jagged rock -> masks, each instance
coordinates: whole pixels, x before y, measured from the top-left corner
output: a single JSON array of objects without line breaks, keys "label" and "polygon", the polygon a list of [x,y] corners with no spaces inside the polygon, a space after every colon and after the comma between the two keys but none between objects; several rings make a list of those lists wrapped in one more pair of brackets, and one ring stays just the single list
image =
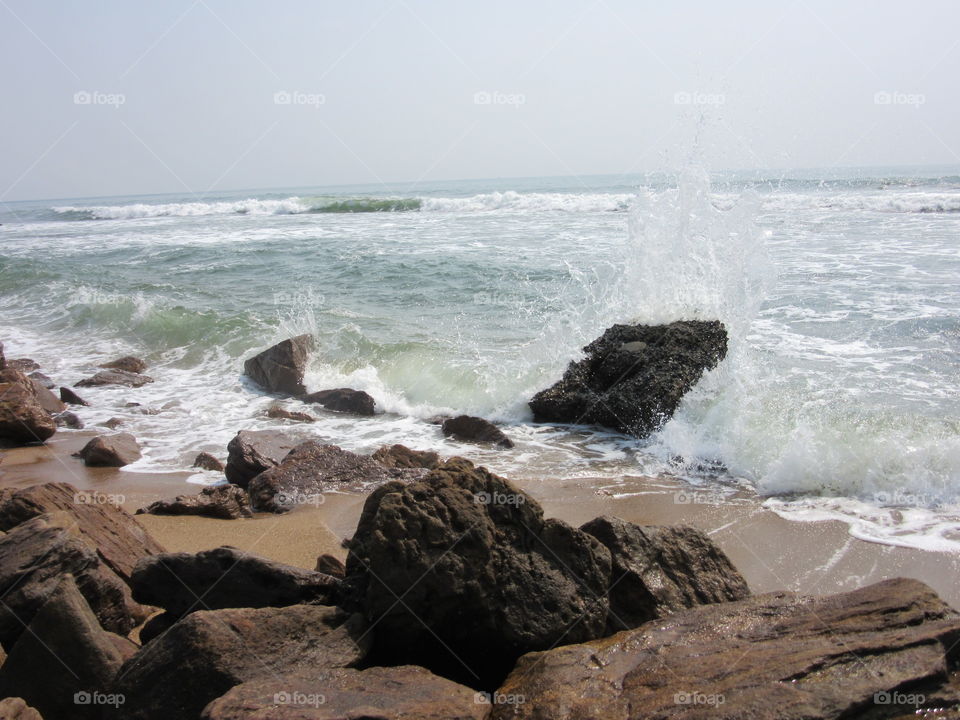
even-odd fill
[{"label": "jagged rock", "polygon": [[301,504],[319,504],[322,500],[322,493],[333,485],[337,486],[351,484],[358,486],[387,481],[392,477],[386,468],[369,457],[355,454],[332,445],[323,445],[315,441],[306,441],[291,450],[282,463],[261,473],[250,481],[248,489],[254,509],[272,512],[286,512]]},{"label": "jagged rock", "polygon": [[0,701],[0,720],[44,720],[37,710],[27,705],[23,699],[18,697],[7,697]]},{"label": "jagged rock", "polygon": [[203,720],[247,720],[254,717],[276,720],[401,720],[407,718],[422,720],[484,720],[490,708],[474,690],[433,674],[420,666],[374,667],[363,670],[322,668],[274,677],[265,677],[241,684],[207,706],[202,716]]},{"label": "jagged rock", "polygon": [[680,321],[665,325],[615,325],[583,349],[587,357],[569,365],[562,379],[551,387],[536,394],[529,404],[537,422],[585,423],[606,426],[637,437],[644,437],[661,426],[675,412],[682,398],[700,378],[704,372],[713,368],[725,357],[727,349],[727,333],[722,323],[715,321]]},{"label": "jagged rock", "polygon": [[[889,717],[890,708],[876,705],[877,693],[917,693],[936,703],[943,701],[942,688],[960,656],[960,617],[926,586],[915,580],[894,579],[848,593],[816,598],[781,592],[764,594],[736,602],[699,606],[601,640],[523,656],[499,692],[523,696],[526,702],[512,707],[493,706],[492,720],[511,718],[583,720],[601,717],[612,720],[659,717],[807,719],[862,717]],[[952,704],[960,701],[960,693],[954,688]]]},{"label": "jagged rock", "polygon": [[348,388],[339,388],[315,392],[300,398],[303,402],[320,404],[328,410],[350,413],[365,416],[371,416],[375,414],[375,401],[368,393]]},{"label": "jagged rock", "polygon": [[23,522],[47,513],[65,512],[74,517],[76,530],[90,541],[101,560],[125,582],[129,582],[134,567],[140,559],[165,551],[131,515],[115,504],[109,502],[110,498],[102,493],[82,491],[67,483],[56,482],[40,484],[13,491],[0,498],[0,530],[11,531]]},{"label": "jagged rock", "polygon": [[125,424],[125,420],[121,418],[117,417],[113,417],[101,424],[110,429],[115,429]]},{"label": "jagged rock", "polygon": [[581,530],[597,538],[611,552],[612,564],[608,634],[635,627],[653,619],[696,605],[739,600],[749,596],[750,592],[746,582],[721,549],[702,531],[689,527],[666,527],[640,526],[614,517],[599,517],[583,525]]},{"label": "jagged rock", "polygon": [[90,404],[68,387],[61,386],[59,390],[61,401],[68,404],[87,406]]},{"label": "jagged rock", "polygon": [[172,500],[163,500],[157,501],[144,508],[137,510],[137,514],[174,515],[196,515],[224,519],[248,518],[253,516],[247,493],[239,486],[229,484],[205,487],[196,495],[179,495]]},{"label": "jagged rock", "polygon": [[442,425],[442,431],[444,435],[465,442],[491,443],[504,448],[513,448],[513,442],[498,428],[487,420],[477,417],[462,415],[457,417],[445,420]]},{"label": "jagged rock", "polygon": [[210,453],[202,452],[196,456],[192,467],[210,471],[223,472],[225,468],[223,463]]},{"label": "jagged rock", "polygon": [[345,565],[339,558],[329,554],[322,554],[317,559],[315,571],[329,575],[341,579],[345,577],[346,570]]},{"label": "jagged rock", "polygon": [[281,463],[284,458],[296,444],[282,433],[274,431],[241,431],[228,443],[228,458],[225,469],[226,480],[245,489],[250,480],[264,471]]},{"label": "jagged rock", "polygon": [[16,359],[7,359],[5,363],[5,369],[16,370],[25,374],[41,369],[39,363],[29,358],[18,358]]},{"label": "jagged rock", "polygon": [[244,373],[267,391],[301,396],[307,392],[303,382],[303,377],[313,346],[313,340],[310,335],[304,334],[281,342],[246,360],[244,364]]},{"label": "jagged rock", "polygon": [[69,429],[83,429],[85,426],[83,422],[76,413],[67,411],[56,414],[54,417],[55,422],[58,427],[65,427]]},{"label": "jagged rock", "polygon": [[267,416],[274,419],[285,419],[293,421],[311,423],[315,422],[315,418],[306,413],[290,411],[278,406],[271,406],[267,411]]},{"label": "jagged rock", "polygon": [[123,370],[103,370],[88,378],[83,379],[75,383],[74,387],[94,387],[106,385],[118,385],[136,388],[140,387],[146,384],[154,382],[152,378],[141,374],[128,372]]},{"label": "jagged rock", "polygon": [[441,461],[440,456],[434,452],[413,450],[401,444],[395,444],[390,446],[382,446],[371,456],[373,460],[388,468],[407,469],[434,469],[440,465]]},{"label": "jagged rock", "polygon": [[147,645],[121,668],[114,690],[126,698],[121,717],[131,720],[168,720],[174,718],[197,718],[206,705],[235,686],[246,681],[304,670],[319,671],[323,669],[357,665],[365,656],[368,637],[363,619],[332,607],[297,605],[283,608],[250,608],[195,612],[177,623]]},{"label": "jagged rock", "polygon": [[124,356],[113,361],[101,364],[99,367],[107,369],[118,370],[124,371],[130,373],[141,374],[148,368],[147,364],[141,359],[134,356]]},{"label": "jagged rock", "polygon": [[38,383],[45,389],[49,390],[57,386],[48,376],[37,370],[28,374],[28,377],[32,380]]},{"label": "jagged rock", "polygon": [[170,553],[154,555],[141,560],[134,570],[131,581],[134,599],[141,603],[163,608],[177,615],[183,615],[197,610],[226,608],[286,606],[301,603],[333,602],[339,590],[340,582],[326,575],[280,563],[228,546],[195,553]]},{"label": "jagged rock", "polygon": [[102,709],[99,705],[76,703],[77,693],[106,691],[125,659],[113,637],[101,628],[97,618],[80,592],[72,575],[66,574],[54,591],[30,621],[28,631],[23,633],[13,647],[6,662],[0,670],[0,695],[21,697],[48,718],[99,718]]},{"label": "jagged rock", "polygon": [[28,377],[28,379],[34,387],[38,402],[45,411],[52,415],[62,412],[66,410],[66,405],[41,382],[35,378]]},{"label": "jagged rock", "polygon": [[556,519],[545,520],[539,504],[508,481],[459,457],[449,460],[420,481],[407,485],[395,481],[378,488],[368,497],[348,554],[345,594],[351,607],[360,607],[376,629],[375,654],[379,664],[418,663],[444,676],[492,685],[507,674],[517,657],[528,651],[598,637],[604,632],[609,607],[607,597],[611,568],[610,552],[596,539]]},{"label": "jagged rock", "polygon": [[122,467],[138,460],[142,457],[138,444],[134,436],[128,433],[119,433],[113,435],[99,436],[89,441],[78,453],[87,466]]},{"label": "jagged rock", "polygon": [[20,371],[8,368],[12,361],[7,361],[8,369],[0,371],[0,438],[17,443],[43,442],[56,432],[56,423],[40,403],[36,385]]}]

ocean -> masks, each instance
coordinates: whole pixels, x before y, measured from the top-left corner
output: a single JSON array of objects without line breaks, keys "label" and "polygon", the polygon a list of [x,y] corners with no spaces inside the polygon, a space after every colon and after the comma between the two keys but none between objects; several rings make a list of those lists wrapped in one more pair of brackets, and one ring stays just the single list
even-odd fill
[{"label": "ocean", "polygon": [[[9,357],[32,356],[60,384],[72,384],[121,353],[144,357],[156,382],[143,388],[84,388],[92,406],[81,413],[89,427],[118,416],[143,445],[144,458],[127,469],[143,472],[186,470],[201,449],[221,456],[237,430],[280,426],[262,414],[274,400],[242,378],[242,359],[287,336],[314,333],[319,348],[306,380],[310,390],[347,386],[369,391],[384,414],[359,419],[311,408],[320,420],[289,430],[364,453],[390,442],[469,457],[508,477],[578,478],[587,492],[642,493],[642,477],[668,475],[719,501],[745,494],[794,520],[842,519],[856,538],[911,547],[960,552],[960,167],[713,173],[694,167],[675,174],[513,179],[39,201],[0,203],[0,333]],[[704,377],[661,431],[642,441],[593,428],[533,424],[525,401],[556,380],[582,347],[616,322],[655,322],[719,317],[731,332],[729,357]],[[429,417],[470,413],[503,423],[516,448],[497,451],[445,440]],[[190,481],[213,482],[216,476],[198,471]]]}]

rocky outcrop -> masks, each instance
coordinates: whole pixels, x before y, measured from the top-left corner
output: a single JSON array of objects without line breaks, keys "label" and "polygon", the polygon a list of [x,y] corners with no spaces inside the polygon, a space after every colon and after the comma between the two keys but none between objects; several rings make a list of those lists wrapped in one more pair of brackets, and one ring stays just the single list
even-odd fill
[{"label": "rocky outcrop", "polygon": [[147,363],[141,359],[134,356],[125,356],[103,364],[98,367],[108,369],[125,371],[129,373],[142,374],[148,367]]},{"label": "rocky outcrop", "polygon": [[251,479],[268,469],[280,464],[297,443],[281,433],[274,431],[241,431],[228,443],[228,457],[225,469],[226,480],[243,488],[247,487]]},{"label": "rocky outcrop", "polygon": [[330,554],[322,554],[317,559],[315,571],[338,578],[344,578],[346,573],[345,564],[338,558]]},{"label": "rocky outcrop", "polygon": [[56,423],[50,415],[42,406],[38,397],[36,385],[20,371],[8,368],[0,372],[0,439],[19,444],[45,441],[56,432]]},{"label": "rocky outcrop", "polygon": [[57,386],[48,376],[38,370],[28,373],[28,377],[32,380],[40,384],[43,388],[49,390]]},{"label": "rocky outcrop", "polygon": [[441,464],[440,456],[434,452],[413,450],[401,444],[395,444],[390,446],[383,446],[373,453],[371,458],[385,467],[393,469],[422,469],[433,470]]},{"label": "rocky outcrop", "polygon": [[367,456],[357,455],[332,445],[323,445],[315,441],[307,441],[293,448],[280,464],[263,472],[250,481],[248,489],[254,509],[269,512],[286,512],[302,504],[321,504],[322,493],[331,488],[350,485],[357,489],[373,483],[388,481],[392,476],[387,469]]},{"label": "rocky outcrop", "polygon": [[191,467],[216,472],[223,472],[225,468],[223,463],[217,458],[211,454],[206,452],[201,452],[196,457]]},{"label": "rocky outcrop", "polygon": [[0,701],[0,720],[44,720],[37,710],[27,705],[23,699],[18,697],[7,697]]},{"label": "rocky outcrop", "polygon": [[707,370],[714,368],[727,354],[727,334],[724,326],[718,321],[679,321],[666,325],[614,325],[599,338],[584,348],[585,358],[569,365],[562,379],[551,387],[536,394],[529,403],[536,421],[602,425],[638,437],[644,437],[661,426],[675,412],[682,398]]},{"label": "rocky outcrop", "polygon": [[[782,592],[759,595],[739,602],[700,606],[601,640],[524,656],[499,692],[524,697],[525,703],[511,707],[494,706],[493,720],[512,718],[583,720],[601,717],[616,720],[643,717],[670,717],[804,719],[890,716],[892,699],[912,694],[922,697],[919,707],[941,704],[952,693],[952,705],[960,700],[960,688],[943,688],[960,655],[960,617],[919,581],[896,579],[839,595],[817,598]],[[912,703],[901,708],[904,716],[914,712]]]},{"label": "rocky outcrop", "polygon": [[142,559],[165,551],[131,515],[116,505],[109,502],[109,496],[96,492],[81,491],[67,483],[45,483],[14,491],[0,497],[0,530],[9,531],[26,521],[46,513],[65,512],[75,519],[74,525],[77,532],[87,539],[102,561],[125,582],[129,582],[134,566]]},{"label": "rocky outcrop", "polygon": [[375,667],[360,671],[352,669],[318,669],[297,674],[286,674],[279,677],[266,677],[239,685],[209,705],[203,713],[202,720],[247,720],[253,717],[268,717],[274,720],[333,720],[337,719],[396,720],[407,718],[422,720],[484,720],[490,707],[470,688],[432,674],[422,667],[402,666],[397,667]]},{"label": "rocky outcrop", "polygon": [[251,518],[253,515],[247,493],[239,486],[228,484],[204,487],[199,494],[191,495],[181,495],[171,500],[163,500],[157,501],[144,508],[137,510],[137,514],[174,515],[194,515],[225,519]]},{"label": "rocky outcrop", "polygon": [[105,692],[125,659],[113,636],[102,629],[96,617],[77,587],[72,575],[67,574],[30,622],[28,630],[21,635],[0,671],[0,696],[16,695],[22,698],[48,718],[100,718],[100,705],[77,703],[78,693]]},{"label": "rocky outcrop", "polygon": [[79,451],[78,456],[84,460],[85,465],[89,466],[110,467],[122,467],[137,461],[142,457],[139,446],[134,436],[128,433],[118,433],[118,434],[99,436],[91,440]]},{"label": "rocky outcrop", "polygon": [[274,419],[284,419],[299,422],[311,423],[315,422],[315,418],[309,414],[295,411],[290,411],[278,406],[271,406],[267,411],[267,417]]},{"label": "rocky outcrop", "polygon": [[41,382],[35,378],[28,377],[29,382],[33,385],[38,402],[45,411],[52,415],[66,411],[66,405]]},{"label": "rocky outcrop", "polygon": [[341,583],[330,576],[280,563],[227,546],[197,553],[169,553],[156,555],[143,559],[134,570],[131,581],[134,599],[141,603],[156,606],[181,616],[196,610],[249,607],[279,607],[303,603],[334,603]]},{"label": "rocky outcrop", "polygon": [[131,720],[163,720],[198,717],[206,705],[240,683],[299,671],[354,666],[364,658],[368,639],[362,619],[332,607],[297,605],[283,608],[249,608],[194,612],[149,643],[121,668],[114,691],[126,697],[121,717]]},{"label": "rocky outcrop", "polygon": [[89,403],[68,387],[61,386],[59,390],[60,398],[62,402],[69,404],[83,406],[89,406]]},{"label": "rocky outcrop", "polygon": [[246,360],[244,364],[244,373],[256,383],[268,391],[296,396],[306,394],[306,389],[303,383],[304,374],[313,346],[312,336],[306,334],[285,340]]},{"label": "rocky outcrop", "polygon": [[375,414],[375,401],[368,393],[348,388],[340,388],[318,391],[300,398],[303,402],[319,404],[329,410],[365,416],[371,416]]},{"label": "rocky outcrop", "polygon": [[487,420],[477,417],[463,415],[445,420],[442,424],[442,431],[445,436],[464,442],[490,443],[503,448],[513,448],[513,442],[498,428]]},{"label": "rocky outcrop", "polygon": [[519,654],[603,635],[609,607],[607,597],[611,566],[609,552],[597,539],[558,520],[546,520],[538,503],[507,481],[459,457],[442,465],[421,481],[406,485],[395,481],[380,487],[367,499],[347,557],[347,595],[376,628],[376,657],[384,664],[410,663],[424,665],[440,675],[489,685],[505,675]]},{"label": "rocky outcrop", "polygon": [[611,552],[612,564],[611,588],[609,592],[610,608],[607,633],[611,634],[695,605],[740,600],[750,595],[747,583],[720,548],[703,532],[690,527],[666,527],[640,526],[614,517],[600,517],[582,526],[581,530],[597,538]]},{"label": "rocky outcrop", "polygon": [[152,378],[138,373],[134,373],[123,370],[103,370],[88,378],[83,379],[75,383],[74,387],[95,387],[107,385],[119,385],[129,387],[137,388],[149,383],[155,382]]}]

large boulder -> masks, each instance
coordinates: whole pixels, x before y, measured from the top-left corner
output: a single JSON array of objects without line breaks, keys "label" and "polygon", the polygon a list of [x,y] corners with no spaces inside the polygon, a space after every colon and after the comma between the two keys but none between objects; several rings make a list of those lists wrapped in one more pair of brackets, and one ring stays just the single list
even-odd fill
[{"label": "large boulder", "polygon": [[441,464],[440,456],[434,452],[413,450],[401,444],[395,444],[390,446],[383,446],[373,453],[372,459],[388,468],[395,469],[418,469],[433,470]]},{"label": "large boulder", "polygon": [[203,714],[203,720],[248,720],[255,717],[276,720],[401,720],[408,718],[420,720],[484,720],[490,707],[483,701],[484,697],[471,689],[435,675],[420,666],[395,667],[374,667],[363,670],[346,669],[319,669],[276,677],[265,677],[236,686],[225,695],[208,705]]},{"label": "large boulder", "polygon": [[371,416],[375,414],[375,401],[367,392],[349,388],[339,388],[319,391],[304,396],[300,398],[303,402],[319,404],[329,410],[365,416]]},{"label": "large boulder", "polygon": [[22,698],[16,697],[7,697],[0,701],[0,720],[44,720],[37,710],[29,706]]},{"label": "large boulder", "polygon": [[84,406],[89,406],[89,403],[68,387],[61,386],[59,390],[61,402],[69,404]]},{"label": "large boulder", "polygon": [[3,599],[0,609],[0,644],[9,650],[66,573],[72,574],[80,591],[104,628],[124,636],[147,615],[131,601],[128,587],[101,562],[91,542],[76,530],[76,519],[66,513],[58,512],[43,515],[22,523],[0,538],[0,595]]},{"label": "large boulder", "polygon": [[305,603],[334,602],[340,587],[339,580],[323,574],[283,564],[228,546],[195,553],[165,553],[144,558],[135,568],[131,580],[133,596],[138,602],[163,608],[177,615],[183,615],[196,610],[210,610],[224,608],[284,606]]},{"label": "large boulder", "polygon": [[597,641],[525,655],[499,691],[504,695],[522,696],[526,702],[511,707],[494,705],[492,719],[583,720],[601,717],[612,720],[653,717],[796,719],[891,717],[890,710],[909,716],[916,707],[893,708],[882,704],[910,696],[921,708],[960,702],[958,687],[943,687],[960,657],[960,617],[926,586],[915,580],[895,579],[843,594],[819,598],[785,592],[769,593],[737,602],[700,606]]},{"label": "large boulder", "polygon": [[99,718],[102,708],[97,704],[81,702],[85,694],[105,694],[125,658],[118,645],[116,636],[104,631],[77,586],[72,575],[66,574],[50,597],[32,619],[26,632],[21,635],[0,671],[0,696],[16,695],[22,698],[48,718]]},{"label": "large boulder", "polygon": [[194,515],[225,519],[249,518],[253,515],[247,493],[239,486],[228,484],[204,487],[198,494],[177,496],[172,500],[159,500],[144,508],[137,510],[137,514],[173,515]]},{"label": "large boulder", "polygon": [[130,720],[169,720],[173,718],[197,718],[206,705],[240,683],[305,670],[318,672],[324,669],[357,665],[364,657],[369,639],[363,619],[332,607],[298,605],[282,608],[245,608],[195,612],[179,622],[148,644],[122,667],[113,691],[125,697],[125,704],[117,716]]},{"label": "large boulder", "polygon": [[329,489],[350,486],[357,489],[386,481],[397,475],[367,456],[358,455],[332,445],[324,445],[312,440],[304,442],[292,449],[280,464],[263,472],[250,481],[248,489],[254,509],[272,512],[286,512],[301,504],[321,504],[322,493]]},{"label": "large boulder", "polygon": [[562,379],[551,387],[536,394],[529,403],[536,421],[602,425],[638,437],[644,437],[661,426],[675,412],[682,398],[707,370],[714,368],[727,354],[727,335],[725,327],[719,321],[679,321],[666,325],[613,325],[599,338],[584,348],[585,358],[569,365]]},{"label": "large boulder", "polygon": [[76,531],[88,539],[102,561],[124,581],[129,582],[134,566],[143,558],[166,551],[133,517],[117,505],[109,502],[112,498],[102,493],[81,491],[67,483],[58,482],[36,485],[14,491],[0,497],[0,530],[9,531],[25,521],[46,513],[65,512],[75,518]]},{"label": "large boulder", "polygon": [[125,356],[117,359],[100,365],[101,368],[125,371],[130,373],[141,374],[148,368],[147,363],[141,359],[134,356]]},{"label": "large boulder", "polygon": [[20,444],[45,441],[56,432],[56,423],[42,405],[38,396],[37,385],[21,372],[15,369],[0,370],[0,439]]},{"label": "large boulder", "polygon": [[611,552],[612,564],[611,586],[609,591],[610,609],[607,634],[635,627],[648,621],[695,605],[740,600],[750,595],[747,583],[720,548],[702,531],[689,527],[666,527],[640,526],[614,517],[599,517],[582,526],[581,530],[597,538]]},{"label": "large boulder", "polygon": [[313,347],[312,335],[304,334],[281,342],[246,360],[244,364],[244,373],[267,391],[292,395],[302,395],[307,392],[303,382],[304,373]]},{"label": "large boulder", "polygon": [[297,444],[282,433],[274,431],[241,431],[228,443],[228,457],[225,469],[226,480],[245,489],[250,480],[264,471],[281,463],[286,456]]},{"label": "large boulder", "polygon": [[75,383],[74,387],[95,387],[107,385],[116,385],[137,388],[147,384],[155,381],[148,376],[123,370],[103,370],[90,377],[81,380]]},{"label": "large boulder", "polygon": [[128,433],[116,433],[118,434],[99,436],[92,439],[80,450],[78,454],[87,466],[114,467],[122,467],[137,461],[142,457],[139,446],[134,436]]},{"label": "large boulder", "polygon": [[538,503],[506,480],[461,458],[451,459],[420,481],[407,485],[396,481],[379,487],[366,501],[347,559],[346,594],[376,628],[375,655],[382,664],[417,663],[445,676],[490,686],[506,674],[518,656],[531,650],[598,637],[605,631],[609,606],[607,596],[611,568],[609,551],[596,539],[556,519],[546,520]]},{"label": "large boulder", "polygon": [[444,435],[465,442],[490,443],[503,448],[513,448],[513,442],[498,428],[493,423],[478,417],[463,415],[444,420],[442,424],[442,431]]},{"label": "large boulder", "polygon": [[45,411],[52,415],[63,412],[67,409],[65,404],[39,380],[33,377],[28,377],[28,379],[35,389],[38,402]]}]

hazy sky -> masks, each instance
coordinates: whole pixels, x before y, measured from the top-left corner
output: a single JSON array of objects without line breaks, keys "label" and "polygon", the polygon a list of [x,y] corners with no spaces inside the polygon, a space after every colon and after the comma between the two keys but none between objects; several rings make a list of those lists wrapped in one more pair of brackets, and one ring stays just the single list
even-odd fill
[{"label": "hazy sky", "polygon": [[167,0],[163,2],[0,0],[0,53],[4,69],[0,109],[0,200],[470,178],[621,173],[677,168],[688,161],[696,144],[710,169],[960,164],[960,3],[955,0],[746,2],[537,1],[319,0]]}]

